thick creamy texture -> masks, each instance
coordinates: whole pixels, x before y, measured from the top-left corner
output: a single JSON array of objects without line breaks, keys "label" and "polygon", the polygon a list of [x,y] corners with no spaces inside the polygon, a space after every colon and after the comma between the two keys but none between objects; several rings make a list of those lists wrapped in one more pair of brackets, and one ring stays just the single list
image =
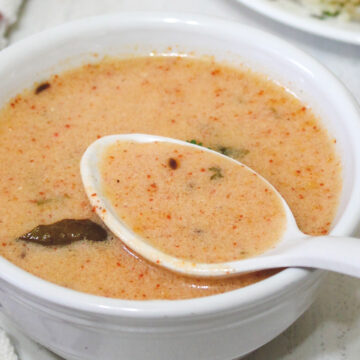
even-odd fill
[{"label": "thick creamy texture", "polygon": [[123,60],[105,60],[96,65],[88,65],[45,79],[51,86],[36,94],[37,85],[12,99],[0,112],[0,253],[8,260],[39,277],[73,289],[100,295],[130,299],[174,299],[204,296],[231,290],[262,280],[274,272],[263,272],[226,280],[198,280],[180,277],[162,269],[154,267],[130,254],[118,239],[97,243],[82,241],[63,247],[45,247],[14,240],[19,236],[40,224],[49,224],[67,218],[88,218],[99,221],[88,201],[80,178],[79,165],[82,154],[91,143],[101,136],[122,133],[147,133],[201,142],[205,145],[231,154],[261,174],[277,188],[289,204],[301,229],[305,232],[316,235],[325,234],[329,229],[335,214],[341,189],[341,164],[335,152],[334,140],[321,126],[311,111],[284,89],[263,77],[246,70],[237,70],[206,60],[169,57],[149,57]]},{"label": "thick creamy texture", "polygon": [[258,255],[273,247],[280,239],[285,229],[286,217],[281,200],[270,186],[258,176],[242,165],[236,163],[228,158],[193,147],[162,142],[151,143],[119,142],[106,149],[102,157],[100,172],[102,179],[102,190],[118,216],[126,225],[154,247],[172,256],[196,262],[211,263],[231,261]]}]

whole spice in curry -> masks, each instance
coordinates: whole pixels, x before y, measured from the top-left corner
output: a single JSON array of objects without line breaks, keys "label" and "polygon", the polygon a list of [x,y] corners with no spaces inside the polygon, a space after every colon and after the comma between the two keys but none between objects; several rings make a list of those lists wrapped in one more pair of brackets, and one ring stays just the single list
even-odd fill
[{"label": "whole spice in curry", "polygon": [[79,220],[71,219],[65,219],[49,225],[39,225],[29,232],[19,237],[18,240],[36,243],[47,246],[50,245],[64,245],[69,244],[75,241],[83,240],[102,241],[106,240],[107,236],[106,230],[99,225],[88,219]]}]

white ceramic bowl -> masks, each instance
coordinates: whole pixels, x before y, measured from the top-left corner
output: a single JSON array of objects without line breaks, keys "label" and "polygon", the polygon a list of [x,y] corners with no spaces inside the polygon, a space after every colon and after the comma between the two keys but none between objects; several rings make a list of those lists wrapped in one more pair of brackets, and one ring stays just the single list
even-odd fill
[{"label": "white ceramic bowl", "polygon": [[[288,269],[268,279],[242,289],[215,296],[181,301],[129,301],[103,298],[73,291],[47,282],[35,277],[0,258],[0,301],[4,310],[27,335],[67,359],[102,359],[107,360],[136,359],[187,359],[192,360],[231,359],[248,353],[272,339],[298,318],[312,302],[324,272],[299,269]],[[234,23],[210,18],[190,15],[145,13],[107,16],[79,21],[53,29],[24,40],[0,52],[0,105],[35,81],[43,81],[51,74],[87,61],[96,61],[92,53],[118,55],[146,55],[152,52],[168,54],[193,52],[197,55],[214,55],[216,59],[234,63],[243,63],[270,76],[287,87],[318,113],[331,133],[336,135],[338,148],[344,165],[344,188],[338,213],[332,231],[332,235],[346,235],[352,232],[359,216],[360,208],[360,172],[359,112],[351,95],[328,71],[307,55],[281,40],[257,30]]]}]

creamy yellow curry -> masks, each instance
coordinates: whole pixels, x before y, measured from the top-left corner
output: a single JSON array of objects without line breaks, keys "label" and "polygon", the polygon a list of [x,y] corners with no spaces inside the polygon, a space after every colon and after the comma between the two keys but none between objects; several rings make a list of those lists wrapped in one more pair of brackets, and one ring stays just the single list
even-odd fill
[{"label": "creamy yellow curry", "polygon": [[232,261],[258,255],[273,247],[283,234],[286,221],[285,211],[280,199],[270,186],[259,177],[244,166],[228,159],[192,146],[173,144],[162,142],[147,143],[125,142],[118,142],[106,149],[102,157],[100,168],[103,192],[118,216],[124,223],[148,243],[167,254],[180,258],[196,262],[210,263]]},{"label": "creamy yellow curry", "polygon": [[328,134],[311,110],[285,89],[263,76],[242,68],[237,69],[208,60],[192,58],[168,57],[145,57],[126,59],[107,59],[55,75],[14,97],[0,112],[0,254],[15,264],[37,276],[60,285],[88,293],[124,299],[179,299],[211,295],[246,286],[272,275],[272,271],[256,273],[231,279],[209,280],[182,277],[150,264],[129,251],[120,240],[113,237],[97,217],[87,198],[80,178],[79,165],[82,154],[93,141],[105,135],[138,132],[172,137],[203,145],[239,160],[265,177],[279,190],[290,206],[302,231],[316,235],[327,234],[335,215],[341,189],[341,163],[335,151],[335,139]]}]

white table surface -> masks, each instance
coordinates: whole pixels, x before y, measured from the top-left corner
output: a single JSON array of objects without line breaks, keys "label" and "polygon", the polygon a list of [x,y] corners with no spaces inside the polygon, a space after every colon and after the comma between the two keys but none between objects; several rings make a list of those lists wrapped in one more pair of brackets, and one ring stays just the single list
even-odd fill
[{"label": "white table surface", "polygon": [[[245,8],[234,0],[28,0],[22,9],[19,21],[10,33],[10,44],[39,31],[74,19],[106,13],[129,11],[158,11],[191,12],[218,16],[254,26],[284,38],[306,51],[325,65],[342,80],[360,102],[360,46],[353,46],[307,34],[274,22]],[[246,360],[360,360],[360,281],[331,273],[324,283],[319,297],[313,305],[300,319],[281,335],[268,344],[246,357]],[[0,324],[9,331],[19,350],[20,360],[56,360],[60,359],[27,339],[12,326],[11,322],[0,315]],[[360,236],[360,227],[356,234]]]}]

